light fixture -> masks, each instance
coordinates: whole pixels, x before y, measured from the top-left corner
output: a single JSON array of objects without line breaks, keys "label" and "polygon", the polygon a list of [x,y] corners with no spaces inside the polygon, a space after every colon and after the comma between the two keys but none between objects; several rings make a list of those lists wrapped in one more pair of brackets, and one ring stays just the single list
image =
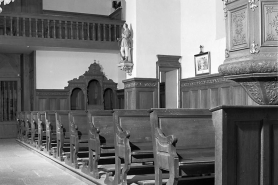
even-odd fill
[{"label": "light fixture", "polygon": [[[14,2],[14,0],[0,0],[0,5],[1,5],[3,1],[4,3],[2,4],[6,5],[10,3],[10,2]],[[0,6],[0,14],[2,12],[2,8]]]}]

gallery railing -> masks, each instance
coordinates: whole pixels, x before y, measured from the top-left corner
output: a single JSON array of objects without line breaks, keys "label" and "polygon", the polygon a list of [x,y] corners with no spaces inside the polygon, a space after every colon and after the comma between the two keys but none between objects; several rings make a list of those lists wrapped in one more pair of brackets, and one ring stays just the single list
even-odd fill
[{"label": "gallery railing", "polygon": [[90,20],[90,18],[74,17],[65,16],[47,15],[42,14],[40,15],[27,15],[21,14],[17,15],[13,14],[0,14],[0,36],[15,37],[27,37],[31,38],[54,39],[60,39],[81,40],[94,41],[113,42],[117,42],[117,38],[119,38],[123,21],[117,20]]}]

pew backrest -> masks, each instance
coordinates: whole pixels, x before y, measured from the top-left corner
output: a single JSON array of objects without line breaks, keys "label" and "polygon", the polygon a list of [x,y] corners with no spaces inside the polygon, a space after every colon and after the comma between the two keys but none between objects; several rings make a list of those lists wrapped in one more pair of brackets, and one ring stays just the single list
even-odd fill
[{"label": "pew backrest", "polygon": [[46,123],[45,121],[46,125],[46,130],[50,131],[51,129],[51,131],[56,133],[56,124],[55,111],[47,111],[45,117],[46,115]]},{"label": "pew backrest", "polygon": [[118,139],[120,139],[122,134],[125,133],[129,135],[129,139],[131,150],[145,150],[152,151],[152,141],[150,119],[150,115],[149,110],[143,109],[145,110],[129,110],[117,109],[119,110],[114,110],[113,119],[114,119],[115,139],[115,145],[116,145],[120,146],[123,142]]},{"label": "pew backrest", "polygon": [[69,137],[70,130],[69,129],[69,111],[57,111],[55,114],[56,124],[56,128],[57,134],[61,133],[65,134],[65,136]]},{"label": "pew backrest", "polygon": [[71,136],[77,136],[78,134],[78,139],[81,140],[86,139],[84,140],[88,139],[88,132],[89,128],[87,114],[85,111],[81,111],[75,112],[73,111],[69,113],[70,128],[70,132]]},{"label": "pew backrest", "polygon": [[113,117],[113,113],[111,110],[99,111],[101,110],[98,110],[94,111],[88,111],[89,134],[89,139],[92,141],[96,141],[94,140],[99,139],[100,146],[101,145],[107,147],[114,147],[114,128]]},{"label": "pew backrest", "polygon": [[163,154],[165,148],[158,141],[159,135],[171,136],[172,134],[177,140],[175,147],[176,151],[180,161],[189,159],[194,158],[210,157],[214,158],[215,152],[215,130],[212,121],[212,115],[210,111],[206,109],[152,109],[151,117],[152,131],[154,139],[153,138],[153,143],[156,148],[156,153],[162,152]]}]

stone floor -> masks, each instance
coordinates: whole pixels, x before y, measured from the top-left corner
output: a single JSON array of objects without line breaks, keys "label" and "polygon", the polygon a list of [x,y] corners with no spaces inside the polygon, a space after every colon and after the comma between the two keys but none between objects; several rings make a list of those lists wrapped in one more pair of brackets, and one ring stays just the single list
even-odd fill
[{"label": "stone floor", "polygon": [[87,185],[87,184],[71,174],[40,156],[20,145],[16,140],[12,139],[0,139],[0,185]]}]

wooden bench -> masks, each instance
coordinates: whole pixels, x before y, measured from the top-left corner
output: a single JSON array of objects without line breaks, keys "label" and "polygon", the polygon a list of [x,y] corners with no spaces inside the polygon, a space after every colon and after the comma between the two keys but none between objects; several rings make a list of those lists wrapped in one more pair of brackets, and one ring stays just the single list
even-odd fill
[{"label": "wooden bench", "polygon": [[38,112],[36,111],[32,111],[31,114],[31,143],[30,143],[31,145],[36,146],[36,142],[38,139],[38,119],[37,115],[38,117]]},{"label": "wooden bench", "polygon": [[61,161],[64,161],[65,155],[66,154],[70,152],[70,140],[69,117],[69,112],[71,111],[56,111],[55,120],[56,118],[56,128],[57,146],[57,150],[55,155],[54,156]]},{"label": "wooden bench", "polygon": [[24,116],[25,118],[24,113],[25,112],[19,112],[18,115],[19,129],[18,134],[19,134],[18,138],[21,140],[23,140],[23,137],[25,133],[25,123]]},{"label": "wooden bench", "polygon": [[169,171],[169,179],[167,185],[177,184],[178,181],[185,180],[186,182],[186,177],[189,177],[193,175],[200,175],[199,181],[200,180],[205,182],[202,184],[214,184],[214,176],[206,176],[203,174],[210,174],[214,173],[215,149],[215,133],[212,121],[212,114],[206,109],[152,109],[151,116],[150,114],[151,120],[153,141],[155,162],[155,184],[158,185],[162,184],[162,169]]},{"label": "wooden bench", "polygon": [[31,141],[31,120],[32,122],[31,116],[31,112],[29,111],[25,111],[24,113],[25,115],[25,119],[24,117],[25,121],[25,133],[24,140],[26,143],[30,143]]},{"label": "wooden bench", "polygon": [[38,140],[37,147],[39,150],[43,150],[44,146],[45,148],[46,142],[46,115],[45,111],[40,111],[37,113],[38,117],[37,115],[38,121]]},{"label": "wooden bench", "polygon": [[[153,154],[151,130],[150,119],[150,115],[149,110],[114,110],[113,119],[114,123],[115,157],[115,175],[113,180],[108,173],[105,180],[105,184],[110,184],[127,183],[127,175],[149,174],[154,173],[154,169],[153,162],[154,161]],[[122,166],[121,161],[125,161]]]},{"label": "wooden bench", "polygon": [[69,113],[70,129],[70,154],[65,160],[66,164],[67,164],[77,169],[78,169],[83,160],[88,160],[89,153],[88,150],[88,133],[89,127],[87,119],[87,112],[83,111],[74,112],[73,111]]},{"label": "wooden bench", "polygon": [[46,143],[45,152],[49,154],[50,156],[52,153],[52,147],[57,145],[56,130],[56,124],[55,111],[46,111],[45,114],[46,120],[45,124],[46,128]]},{"label": "wooden bench", "polygon": [[115,163],[115,158],[114,135],[113,112],[109,110],[105,111],[88,111],[89,136],[89,159],[88,163],[85,163],[81,169],[81,171],[98,179],[99,179],[99,175],[98,164],[108,164]]}]

